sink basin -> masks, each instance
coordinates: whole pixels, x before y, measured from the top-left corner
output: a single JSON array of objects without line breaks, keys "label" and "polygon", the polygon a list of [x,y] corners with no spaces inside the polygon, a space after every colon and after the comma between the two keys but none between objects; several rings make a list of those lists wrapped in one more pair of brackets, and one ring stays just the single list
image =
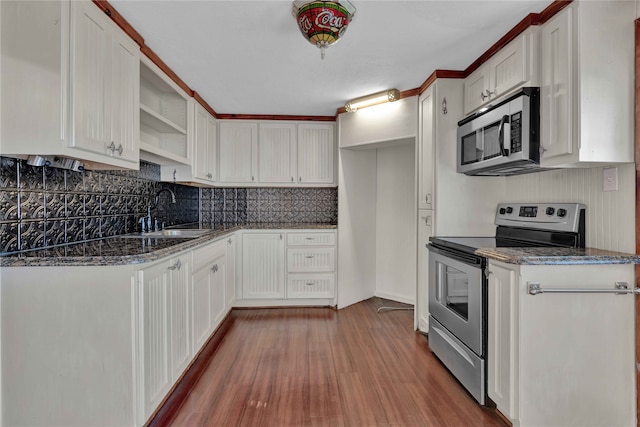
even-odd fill
[{"label": "sink basin", "polygon": [[167,230],[162,230],[144,233],[136,233],[124,235],[119,237],[126,238],[196,238],[201,236],[211,231],[207,229],[165,229]]}]

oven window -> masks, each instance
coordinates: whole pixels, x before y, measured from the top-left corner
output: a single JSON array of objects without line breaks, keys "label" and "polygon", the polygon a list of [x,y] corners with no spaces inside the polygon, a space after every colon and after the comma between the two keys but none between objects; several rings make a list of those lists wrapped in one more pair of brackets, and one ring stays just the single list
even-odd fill
[{"label": "oven window", "polygon": [[441,268],[438,269],[442,276],[438,280],[442,285],[442,291],[443,295],[440,296],[440,301],[450,310],[454,312],[463,319],[468,320],[469,304],[469,279],[468,274],[445,264],[441,264]]}]

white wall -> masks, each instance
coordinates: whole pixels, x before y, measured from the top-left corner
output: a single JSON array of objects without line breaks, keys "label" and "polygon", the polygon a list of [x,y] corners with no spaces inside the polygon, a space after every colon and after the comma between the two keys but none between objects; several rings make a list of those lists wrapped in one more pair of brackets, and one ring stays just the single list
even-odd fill
[{"label": "white wall", "polygon": [[404,144],[396,147],[379,148],[377,152],[376,231],[376,296],[415,305],[416,283],[416,230],[415,149],[415,144]]},{"label": "white wall", "polygon": [[376,225],[376,150],[365,150],[359,151],[339,149],[338,174],[338,308],[342,308],[374,296],[376,283],[375,253],[376,243],[375,233]]},{"label": "white wall", "polygon": [[633,164],[616,165],[618,172],[618,191],[603,192],[603,167],[587,169],[564,169],[510,177],[506,178],[505,202],[574,202],[586,204],[586,246],[596,248],[617,251],[635,253],[635,168]]}]

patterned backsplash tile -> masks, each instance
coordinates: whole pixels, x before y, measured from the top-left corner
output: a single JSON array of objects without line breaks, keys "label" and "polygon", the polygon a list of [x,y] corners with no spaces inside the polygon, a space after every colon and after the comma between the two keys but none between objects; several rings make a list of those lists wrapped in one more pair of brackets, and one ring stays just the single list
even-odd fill
[{"label": "patterned backsplash tile", "polygon": [[141,162],[139,171],[89,171],[77,172],[55,168],[30,166],[23,160],[0,157],[0,254],[7,254],[140,231],[138,219],[147,215],[149,204],[153,205],[155,193],[164,188],[170,188],[176,194],[176,204],[171,204],[168,192],[160,192],[158,205],[151,215],[167,226],[201,221],[205,223],[221,224],[274,223],[280,222],[337,224],[337,188],[200,188],[160,182],[160,167],[151,163]]}]

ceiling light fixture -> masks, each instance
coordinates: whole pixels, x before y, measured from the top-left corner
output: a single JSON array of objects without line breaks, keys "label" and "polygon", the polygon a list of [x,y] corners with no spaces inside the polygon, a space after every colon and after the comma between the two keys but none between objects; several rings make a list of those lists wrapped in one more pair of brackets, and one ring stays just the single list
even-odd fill
[{"label": "ceiling light fixture", "polygon": [[400,99],[400,91],[396,89],[391,89],[380,92],[362,97],[349,101],[345,105],[345,110],[348,112],[354,112],[359,109],[368,107],[388,102],[392,102],[396,101]]},{"label": "ceiling light fixture", "polygon": [[326,48],[336,43],[345,32],[355,13],[356,9],[350,2],[345,0],[335,1],[313,1],[297,0],[292,3],[292,14],[296,19],[300,30],[304,37],[311,43],[317,46],[321,51],[321,58],[324,59]]}]

